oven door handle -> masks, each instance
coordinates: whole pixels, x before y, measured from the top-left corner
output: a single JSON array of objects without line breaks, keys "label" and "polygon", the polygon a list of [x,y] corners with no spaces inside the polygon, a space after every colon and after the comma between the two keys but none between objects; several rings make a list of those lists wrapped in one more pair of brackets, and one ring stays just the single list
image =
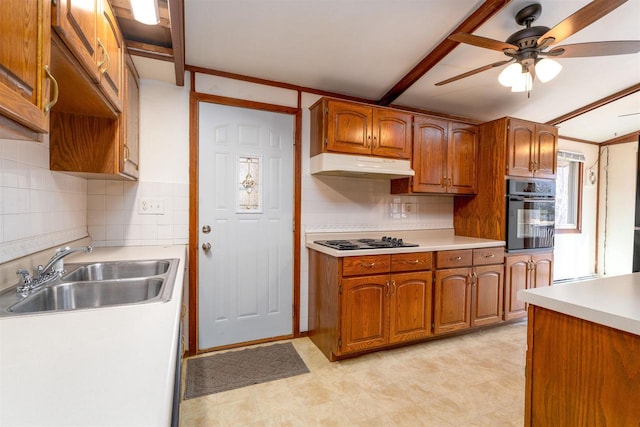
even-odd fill
[{"label": "oven door handle", "polygon": [[523,198],[521,199],[516,199],[519,201],[529,202],[533,202],[540,203],[540,202],[545,203],[543,202],[551,203],[555,203],[555,199],[553,198]]}]

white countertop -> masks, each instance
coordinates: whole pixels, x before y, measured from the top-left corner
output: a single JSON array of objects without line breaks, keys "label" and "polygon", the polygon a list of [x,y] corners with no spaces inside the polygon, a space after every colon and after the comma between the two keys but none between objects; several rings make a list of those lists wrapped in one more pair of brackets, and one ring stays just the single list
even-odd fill
[{"label": "white countertop", "polygon": [[[455,250],[461,249],[495,247],[505,245],[504,241],[461,236],[456,236],[453,229],[440,229],[438,230],[408,230],[337,233],[307,233],[305,237],[306,247],[336,257],[341,257],[398,253],[406,253],[432,251]],[[390,236],[402,239],[406,242],[418,244],[420,246],[412,247],[353,250],[338,250],[314,243],[315,240],[351,239],[368,238],[374,238],[379,239],[383,236]]]},{"label": "white countertop", "polygon": [[541,288],[518,291],[518,299],[525,302],[585,320],[631,333],[640,336],[640,273],[631,274],[557,285]]},{"label": "white countertop", "polygon": [[95,248],[92,254],[75,254],[65,258],[67,262],[102,261],[132,259],[180,259],[171,301],[45,314],[28,315],[0,318],[0,426],[169,426],[171,418],[174,376],[181,307],[182,287],[186,258],[186,246],[177,245],[164,247],[148,246],[109,248]]}]

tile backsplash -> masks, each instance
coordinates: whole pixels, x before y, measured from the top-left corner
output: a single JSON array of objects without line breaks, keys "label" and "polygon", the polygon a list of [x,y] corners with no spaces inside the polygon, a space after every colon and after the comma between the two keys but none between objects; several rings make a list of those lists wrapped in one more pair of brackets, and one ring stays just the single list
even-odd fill
[{"label": "tile backsplash", "polygon": [[[141,182],[98,180],[89,180],[87,184],[87,218],[88,230],[94,246],[118,246],[188,244],[189,204],[189,185],[182,183]],[[150,201],[161,205],[161,212],[145,213],[149,210],[141,208],[141,203]]]},{"label": "tile backsplash", "polygon": [[87,236],[86,218],[87,186],[86,179],[49,170],[49,150],[48,141],[45,137],[44,143],[0,139],[0,263]]}]

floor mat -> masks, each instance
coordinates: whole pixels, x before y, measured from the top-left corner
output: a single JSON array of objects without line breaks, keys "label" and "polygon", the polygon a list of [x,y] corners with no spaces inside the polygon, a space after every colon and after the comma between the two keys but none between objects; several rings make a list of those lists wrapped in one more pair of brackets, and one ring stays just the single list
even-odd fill
[{"label": "floor mat", "polygon": [[293,376],[309,372],[307,367],[296,351],[292,343],[284,343],[216,354],[187,360],[186,386],[184,395],[184,399],[188,399],[243,387]]}]

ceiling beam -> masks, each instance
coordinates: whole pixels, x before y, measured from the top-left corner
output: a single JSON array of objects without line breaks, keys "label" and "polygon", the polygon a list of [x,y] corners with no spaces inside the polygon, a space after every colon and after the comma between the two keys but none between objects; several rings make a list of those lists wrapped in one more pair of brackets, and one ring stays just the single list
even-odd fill
[{"label": "ceiling beam", "polygon": [[615,101],[637,92],[640,91],[640,83],[637,84],[594,102],[551,120],[545,123],[551,125],[556,125],[581,115]]},{"label": "ceiling beam", "polygon": [[176,85],[179,86],[184,86],[185,62],[185,47],[184,24],[184,0],[168,0],[169,13],[171,24],[171,35],[174,60]]},{"label": "ceiling beam", "polygon": [[[379,105],[388,106],[432,68],[461,43],[446,38],[429,53],[410,71],[395,84],[378,102]],[[461,32],[466,33],[471,33],[477,29],[507,5],[512,0],[487,0],[479,7],[454,30],[449,35]]]}]

